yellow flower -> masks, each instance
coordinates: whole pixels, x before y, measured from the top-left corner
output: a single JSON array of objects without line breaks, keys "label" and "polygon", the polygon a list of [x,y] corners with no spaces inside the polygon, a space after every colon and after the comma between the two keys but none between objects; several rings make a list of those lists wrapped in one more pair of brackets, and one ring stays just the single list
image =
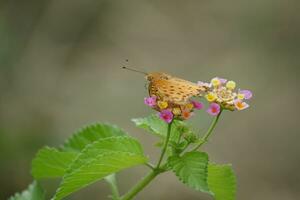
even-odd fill
[{"label": "yellow flower", "polygon": [[209,93],[205,96],[208,101],[211,102],[215,100],[216,100],[217,96],[215,93],[209,92],[211,93]]},{"label": "yellow flower", "polygon": [[227,88],[231,90],[234,90],[236,86],[236,83],[233,81],[228,81],[226,85]]},{"label": "yellow flower", "polygon": [[220,78],[214,78],[211,80],[211,84],[215,87],[218,87],[221,83],[222,82],[218,79]]},{"label": "yellow flower", "polygon": [[237,93],[237,98],[241,100],[243,100],[245,97],[245,95],[240,93],[238,95]]},{"label": "yellow flower", "polygon": [[186,105],[185,108],[189,110],[192,110],[194,107],[192,103],[190,103]]},{"label": "yellow flower", "polygon": [[164,109],[168,107],[168,103],[164,101],[158,101],[158,103],[157,104],[160,109]]},{"label": "yellow flower", "polygon": [[174,115],[180,115],[181,113],[181,109],[177,107],[175,107],[175,109],[174,107],[172,111]]}]

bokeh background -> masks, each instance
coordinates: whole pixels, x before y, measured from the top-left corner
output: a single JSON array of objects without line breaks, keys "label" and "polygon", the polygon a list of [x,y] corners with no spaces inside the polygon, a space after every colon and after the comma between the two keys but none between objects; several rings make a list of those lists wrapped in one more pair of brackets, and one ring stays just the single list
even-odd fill
[{"label": "bokeh background", "polygon": [[[162,71],[193,81],[201,80],[208,81],[215,76],[225,77],[236,81],[239,87],[253,90],[254,94],[250,109],[242,112],[225,113],[209,143],[205,147],[213,161],[220,163],[232,163],[238,178],[238,199],[247,200],[299,200],[300,190],[299,106],[300,28],[299,0],[254,0],[250,1],[178,0],[44,0],[0,0],[0,7],[0,199],[6,199],[15,192],[23,190],[32,180],[30,173],[30,163],[37,150],[45,145],[56,146],[60,144],[76,130],[84,125],[97,121],[111,122],[125,129],[142,142],[148,155],[155,161],[159,151],[153,145],[157,139],[134,127],[131,118],[148,115],[152,111],[143,105],[143,99],[146,94],[144,76],[119,69],[127,58],[131,65],[145,71]],[[159,177],[136,198],[141,200],[156,199],[194,199],[211,200],[208,195],[196,192],[181,184],[172,173],[168,173]],[[99,182],[67,198],[71,200],[90,199],[106,199],[110,188],[103,182]],[[119,173],[119,184],[123,193],[146,173],[146,167],[139,167]],[[205,130],[212,119],[201,110],[192,122],[201,130]],[[60,180],[42,181],[50,198]]]}]

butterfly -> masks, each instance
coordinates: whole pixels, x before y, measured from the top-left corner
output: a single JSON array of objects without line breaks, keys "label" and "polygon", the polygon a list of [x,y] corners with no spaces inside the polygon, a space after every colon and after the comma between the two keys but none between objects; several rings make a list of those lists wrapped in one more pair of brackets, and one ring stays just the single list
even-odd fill
[{"label": "butterfly", "polygon": [[200,96],[202,95],[202,93],[206,92],[208,88],[205,86],[201,86],[189,81],[179,78],[170,75],[165,73],[159,72],[147,73],[126,67],[121,67],[124,69],[137,72],[142,73],[147,77],[145,78],[149,81],[148,88],[149,96],[155,96],[159,98],[160,100],[169,102],[173,104],[180,105],[186,105],[191,97]]}]

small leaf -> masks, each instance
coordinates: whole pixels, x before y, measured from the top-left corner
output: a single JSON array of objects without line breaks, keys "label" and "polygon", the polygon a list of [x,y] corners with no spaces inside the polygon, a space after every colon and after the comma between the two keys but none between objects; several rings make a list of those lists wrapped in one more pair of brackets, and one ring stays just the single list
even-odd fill
[{"label": "small leaf", "polygon": [[87,146],[72,163],[69,168],[66,172],[60,185],[55,195],[54,200],[59,200],[68,195],[98,180],[102,179],[110,174],[114,173],[127,168],[132,167],[136,165],[146,163],[147,159],[143,154],[142,148],[138,141],[130,137],[125,136],[121,137],[113,137],[109,138],[101,139]]},{"label": "small leaf", "polygon": [[181,156],[182,157],[176,156],[170,157],[168,161],[169,166],[170,166],[176,175],[183,183],[192,188],[199,191],[205,192],[209,192],[209,191],[207,183],[207,173],[208,159],[208,155],[204,152],[188,152]]},{"label": "small leaf", "polygon": [[41,186],[35,181],[27,188],[27,189],[20,194],[18,193],[8,199],[9,200],[45,200],[45,194]]},{"label": "small leaf", "polygon": [[234,173],[231,167],[231,165],[223,165],[209,164],[208,167],[208,183],[210,190],[214,193],[215,199],[216,200],[235,200],[236,196],[236,181]]},{"label": "small leaf", "polygon": [[81,150],[85,148],[85,146],[99,139],[101,139],[114,136],[122,136],[127,135],[124,131],[117,127],[112,125],[106,124],[98,123],[91,125],[87,126],[71,136],[65,143],[63,147],[63,150],[80,152]]},{"label": "small leaf", "polygon": [[167,128],[167,124],[156,116],[157,115],[150,115],[150,116],[143,118],[136,118],[131,120],[136,124],[136,126],[144,129],[152,133],[161,137],[165,137],[166,135]]},{"label": "small leaf", "polygon": [[70,163],[74,160],[77,154],[78,153],[70,152],[61,152],[54,148],[46,147],[45,147],[38,151],[38,152],[36,156],[32,162],[32,174],[35,179],[60,177],[64,175],[65,171],[68,167]]},{"label": "small leaf", "polygon": [[[147,131],[162,138],[165,138],[167,134],[168,127],[167,123],[162,120],[156,115],[150,115],[150,116],[143,118],[138,118],[132,119],[136,126],[146,130]],[[184,122],[178,120],[174,120],[171,130],[171,135],[170,140],[173,141],[177,141],[178,137],[180,137],[181,134],[188,131],[189,128],[188,127]]]}]

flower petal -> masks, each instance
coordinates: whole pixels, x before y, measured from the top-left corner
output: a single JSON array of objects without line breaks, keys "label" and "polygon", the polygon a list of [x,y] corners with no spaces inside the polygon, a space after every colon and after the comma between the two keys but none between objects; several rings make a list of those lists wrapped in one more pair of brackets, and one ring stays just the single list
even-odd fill
[{"label": "flower petal", "polygon": [[157,104],[160,109],[166,109],[168,106],[168,102],[162,101],[158,101],[158,103]]},{"label": "flower petal", "polygon": [[216,77],[211,80],[211,84],[215,87],[218,87],[221,83],[220,79],[217,77]]},{"label": "flower petal", "polygon": [[214,101],[215,99],[216,101],[217,95],[213,92],[209,92],[206,96],[205,94],[206,99],[210,102]]},{"label": "flower petal", "polygon": [[227,88],[231,90],[234,90],[236,86],[236,83],[233,81],[228,81],[226,85]]},{"label": "flower petal", "polygon": [[174,116],[172,112],[171,111],[166,109],[167,110],[163,110],[159,113],[159,117],[167,123],[171,123],[173,119]]},{"label": "flower petal", "polygon": [[203,108],[204,107],[203,103],[196,101],[191,101],[192,105],[193,103],[194,109],[199,110]]},{"label": "flower petal", "polygon": [[181,115],[184,120],[186,120],[190,118],[192,115],[193,117],[193,112],[191,112],[188,110],[183,110]]},{"label": "flower petal", "polygon": [[238,99],[243,100],[245,97],[245,95],[241,93],[238,93],[237,96]]},{"label": "flower petal", "polygon": [[211,103],[209,109],[208,107],[207,111],[210,115],[215,116],[219,114],[220,112],[220,105],[216,103]]},{"label": "flower petal", "polygon": [[244,98],[248,100],[249,99],[251,99],[253,95],[251,91],[249,90],[239,90],[239,93],[244,95]]},{"label": "flower petal", "polygon": [[203,81],[198,81],[197,84],[198,86],[202,86],[210,88],[212,86],[211,83],[201,82]]},{"label": "flower petal", "polygon": [[227,79],[221,78],[219,78],[219,79],[221,83],[221,84],[225,84],[227,81]]},{"label": "flower petal", "polygon": [[151,96],[153,97],[145,97],[144,99],[144,103],[149,106],[152,107],[154,107],[156,104],[156,98],[158,97],[154,96]]},{"label": "flower petal", "polygon": [[177,116],[181,114],[181,109],[179,107],[175,107],[175,109],[174,107],[172,111],[173,113],[173,114]]},{"label": "flower petal", "polygon": [[237,99],[234,101],[234,104],[237,110],[243,110],[249,107],[249,103],[248,105],[247,103],[242,101],[243,100]]}]

